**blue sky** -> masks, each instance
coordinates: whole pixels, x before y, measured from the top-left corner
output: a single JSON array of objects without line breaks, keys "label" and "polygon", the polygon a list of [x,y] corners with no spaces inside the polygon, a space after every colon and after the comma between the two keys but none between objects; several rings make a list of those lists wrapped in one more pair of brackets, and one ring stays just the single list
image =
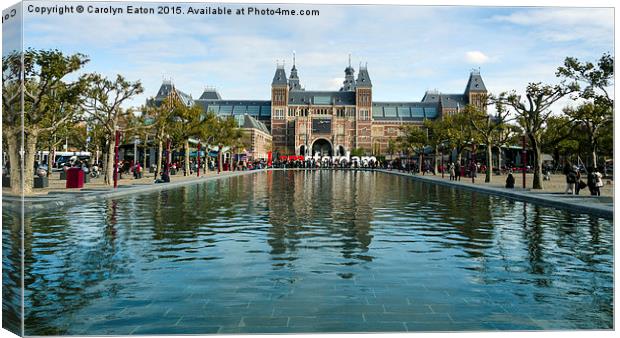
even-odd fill
[{"label": "blue sky", "polygon": [[[373,84],[374,101],[420,101],[426,89],[436,89],[445,93],[463,93],[470,70],[479,68],[489,91],[496,93],[510,89],[522,90],[528,82],[537,81],[556,83],[555,71],[567,55],[594,61],[604,52],[613,52],[614,33],[613,9],[576,8],[452,7],[300,5],[254,5],[261,8],[318,9],[321,15],[313,17],[244,16],[128,15],[39,15],[24,12],[24,47],[43,48],[58,48],[67,53],[81,52],[92,58],[84,72],[99,72],[109,76],[119,73],[132,80],[141,80],[146,92],[132,101],[131,105],[142,105],[147,97],[155,95],[164,77],[172,79],[178,88],[198,98],[205,86],[215,86],[226,99],[269,99],[271,81],[278,60],[285,60],[288,75],[295,50],[301,84],[308,90],[337,90],[342,83],[349,52],[356,72],[360,63],[367,64]],[[230,8],[248,7],[244,5],[223,4]],[[206,5],[192,4],[196,9]],[[47,1],[38,5],[54,5]]]}]

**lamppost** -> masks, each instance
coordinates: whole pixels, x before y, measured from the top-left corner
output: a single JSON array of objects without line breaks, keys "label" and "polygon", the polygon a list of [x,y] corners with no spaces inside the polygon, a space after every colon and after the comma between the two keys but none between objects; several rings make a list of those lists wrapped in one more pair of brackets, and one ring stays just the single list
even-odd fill
[{"label": "lamppost", "polygon": [[139,138],[136,134],[136,136],[134,136],[134,160],[133,158],[134,167],[138,162],[138,150]]},{"label": "lamppost", "polygon": [[114,171],[113,175],[114,187],[116,189],[118,185],[118,176],[119,172],[118,168],[119,160],[119,152],[120,134],[120,130],[116,130],[115,133],[115,145],[114,149],[115,153],[114,158]]},{"label": "lamppost", "polygon": [[443,143],[440,144],[441,160],[441,170],[442,180],[444,177],[444,158],[443,149],[444,151]]},{"label": "lamppost", "polygon": [[170,164],[171,156],[170,151],[171,147],[171,143],[169,135],[167,136],[166,155],[166,159],[164,172],[167,177],[168,175],[168,179],[170,175],[169,170],[170,172]]},{"label": "lamppost", "polygon": [[527,165],[526,167],[527,161],[526,141],[526,136],[525,133],[522,137],[522,151],[523,167],[522,172],[523,170],[522,179],[522,186],[524,190],[526,187],[526,171]]},{"label": "lamppost", "polygon": [[197,152],[197,177],[200,177],[200,170],[201,150],[201,146],[200,139],[198,139]]},{"label": "lamppost", "polygon": [[476,156],[476,145],[475,142],[472,146],[472,167],[471,171],[472,179],[472,183],[475,183],[476,171],[477,171]]}]

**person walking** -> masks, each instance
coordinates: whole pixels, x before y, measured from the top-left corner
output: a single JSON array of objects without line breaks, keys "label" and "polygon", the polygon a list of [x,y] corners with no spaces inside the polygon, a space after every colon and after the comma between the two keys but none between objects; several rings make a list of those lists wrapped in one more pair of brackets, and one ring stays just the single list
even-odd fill
[{"label": "person walking", "polygon": [[581,174],[579,168],[575,166],[573,169],[574,169],[576,173],[575,186],[575,195],[579,195],[579,193],[581,189],[581,183],[583,183],[581,180]]},{"label": "person walking", "polygon": [[455,165],[455,181],[460,181],[461,179],[461,174],[462,174],[461,170],[461,166],[459,162],[458,161]]},{"label": "person walking", "polygon": [[569,166],[566,176],[566,181],[567,185],[565,191],[566,194],[571,194],[571,195],[575,193],[576,173],[574,169],[570,167]]},{"label": "person walking", "polygon": [[595,178],[595,184],[594,195],[596,196],[600,196],[601,194],[600,190],[604,185],[604,184],[602,180],[602,174],[597,170],[599,169],[595,168],[593,170],[594,180]]},{"label": "person walking", "polygon": [[454,180],[455,180],[455,168],[454,163],[450,163],[449,166],[449,176],[451,181]]}]

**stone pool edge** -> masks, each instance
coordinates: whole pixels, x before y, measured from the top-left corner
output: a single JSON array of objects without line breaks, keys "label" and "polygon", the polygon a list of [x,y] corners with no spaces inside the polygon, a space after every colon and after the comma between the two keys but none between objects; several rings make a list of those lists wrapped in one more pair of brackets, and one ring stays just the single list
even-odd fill
[{"label": "stone pool edge", "polygon": [[[30,212],[41,211],[49,208],[75,205],[81,203],[89,202],[104,198],[120,197],[133,194],[138,194],[171,189],[197,184],[219,179],[252,174],[261,172],[265,172],[271,169],[263,169],[259,170],[226,172],[220,174],[207,176],[191,180],[158,184],[120,186],[115,190],[90,191],[86,193],[69,193],[52,196],[46,195],[34,197],[25,197],[23,200],[24,212]],[[21,211],[22,197],[2,196],[2,208],[13,211]]]},{"label": "stone pool edge", "polygon": [[[324,170],[326,169],[286,168],[270,168],[265,169],[246,171],[224,172],[220,174],[207,176],[191,180],[161,184],[156,184],[132,186],[124,186],[115,190],[106,190],[86,193],[77,196],[73,194],[50,196],[30,197],[24,198],[24,212],[37,211],[52,207],[61,207],[78,204],[82,202],[89,202],[103,198],[119,197],[139,193],[144,193],[177,188],[224,178],[246,175],[269,171],[300,170]],[[453,181],[447,181],[440,179],[384,169],[375,169],[359,168],[357,169],[343,169],[354,171],[371,171],[400,176],[427,183],[494,195],[508,198],[576,212],[584,212],[613,220],[613,207],[582,204],[560,200],[556,198],[534,194],[527,191],[509,190],[502,188],[472,185]],[[2,207],[15,211],[21,211],[22,198],[16,197],[2,196]]]},{"label": "stone pool edge", "polygon": [[427,183],[477,192],[504,197],[516,200],[557,208],[563,209],[575,212],[583,212],[610,219],[613,221],[613,207],[591,205],[587,205],[559,200],[550,196],[536,195],[527,191],[510,190],[503,188],[492,187],[472,185],[465,183],[458,183],[454,181],[447,181],[439,179],[417,175],[412,175],[407,173],[382,169],[377,169],[378,172],[406,177],[415,180]]}]

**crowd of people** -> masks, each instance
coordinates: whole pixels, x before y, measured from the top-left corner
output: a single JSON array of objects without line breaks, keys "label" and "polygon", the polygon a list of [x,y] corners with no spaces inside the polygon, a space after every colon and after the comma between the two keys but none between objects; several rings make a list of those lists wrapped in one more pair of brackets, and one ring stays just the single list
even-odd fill
[{"label": "crowd of people", "polygon": [[586,181],[584,183],[581,171],[578,166],[574,166],[567,162],[564,167],[563,172],[566,178],[566,185],[565,194],[578,195],[582,189],[588,188],[591,196],[600,196],[601,194],[600,190],[604,185],[603,176],[596,167],[587,167],[584,172]]}]

